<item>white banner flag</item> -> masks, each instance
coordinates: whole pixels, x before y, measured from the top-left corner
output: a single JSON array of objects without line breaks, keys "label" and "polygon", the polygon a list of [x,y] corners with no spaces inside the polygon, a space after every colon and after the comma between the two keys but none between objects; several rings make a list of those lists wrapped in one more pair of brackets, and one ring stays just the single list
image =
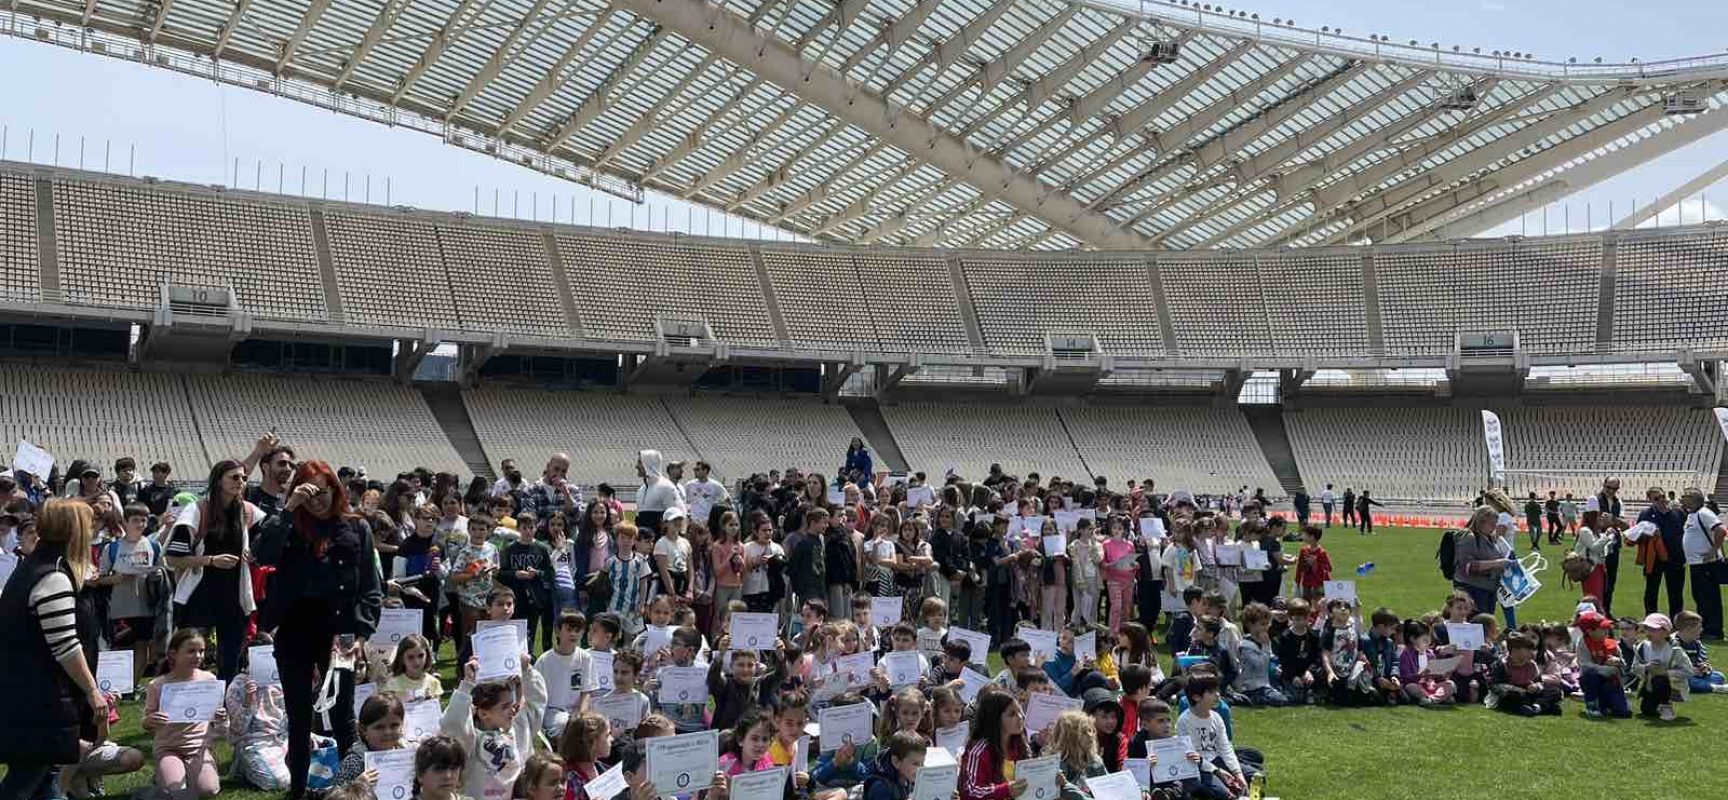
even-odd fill
[{"label": "white banner flag", "polygon": [[1494,412],[1482,409],[1481,414],[1483,423],[1484,435],[1490,461],[1490,470],[1493,481],[1498,485],[1504,485],[1506,469],[1502,426],[1499,418]]},{"label": "white banner flag", "polygon": [[1721,407],[1717,407],[1713,409],[1717,420],[1725,438],[1728,438],[1728,408]]}]

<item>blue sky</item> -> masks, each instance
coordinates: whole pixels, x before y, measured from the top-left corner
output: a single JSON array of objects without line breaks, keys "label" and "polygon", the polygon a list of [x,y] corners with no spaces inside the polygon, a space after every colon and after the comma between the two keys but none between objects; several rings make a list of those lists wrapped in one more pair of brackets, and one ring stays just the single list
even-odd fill
[{"label": "blue sky", "polygon": [[[348,199],[369,200],[434,208],[548,220],[556,197],[559,220],[608,224],[633,227],[785,238],[785,234],[654,194],[643,207],[452,147],[430,136],[369,123],[270,96],[129,63],[8,37],[0,39],[0,75],[32,78],[0,80],[0,120],[5,158],[52,163],[68,166],[78,166],[81,139],[84,167],[126,172],[135,152],[135,173],[252,189],[262,174],[262,189],[299,193],[304,170],[308,193],[341,198],[346,174]],[[1636,57],[1647,61],[1728,51],[1728,2],[1684,0],[1654,8],[1602,0],[1332,0],[1322,3],[1267,0],[1229,7],[1295,20],[1303,27],[1333,26],[1353,35],[1386,34],[1394,39],[1532,52],[1550,60]],[[1636,197],[1642,204],[1728,157],[1727,131],[1568,198],[1573,229],[1581,228],[1587,209],[1601,227],[1611,201],[1621,214]],[[1728,184],[1705,190],[1712,220],[1728,217],[1717,206],[1728,207]],[[1556,205],[1548,214],[1550,232],[1559,232],[1564,212]],[[1696,198],[1686,205],[1685,220],[1698,221],[1700,204]],[[1540,217],[1530,214],[1523,230],[1541,233]],[[1492,233],[1520,232],[1516,221]]]}]

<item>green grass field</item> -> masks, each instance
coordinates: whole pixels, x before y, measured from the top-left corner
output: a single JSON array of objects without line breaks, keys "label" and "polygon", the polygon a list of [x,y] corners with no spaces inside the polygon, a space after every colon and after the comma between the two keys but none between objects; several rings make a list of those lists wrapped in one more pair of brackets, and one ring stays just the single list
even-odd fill
[{"label": "green grass field", "polygon": [[[1565,716],[1524,719],[1472,707],[1426,710],[1412,707],[1337,710],[1321,707],[1240,710],[1235,716],[1237,744],[1262,749],[1269,759],[1269,793],[1283,798],[1471,800],[1502,795],[1526,798],[1685,797],[1728,797],[1728,777],[1720,777],[1710,743],[1728,723],[1728,696],[1702,696],[1680,706],[1680,719],[1670,724],[1643,720],[1589,721],[1582,716],[1582,703],[1567,701]],[[1389,529],[1371,538],[1337,527],[1325,539],[1339,578],[1353,577],[1356,564],[1373,561],[1376,571],[1357,582],[1365,609],[1384,605],[1407,617],[1438,608],[1450,589],[1433,564],[1437,532],[1425,529]],[[1520,621],[1568,620],[1579,593],[1575,587],[1563,588],[1556,565],[1538,576],[1547,585],[1520,610]],[[1621,614],[1640,613],[1643,581],[1629,555],[1623,561],[1617,599]],[[139,726],[139,702],[128,701],[113,737],[121,743],[148,750],[150,738]],[[150,770],[106,781],[107,795],[120,798],[149,781]],[[261,800],[267,793],[229,787],[222,795],[242,800]],[[453,686],[449,651],[442,662],[447,687]],[[229,755],[224,745],[219,752],[225,766]]]}]

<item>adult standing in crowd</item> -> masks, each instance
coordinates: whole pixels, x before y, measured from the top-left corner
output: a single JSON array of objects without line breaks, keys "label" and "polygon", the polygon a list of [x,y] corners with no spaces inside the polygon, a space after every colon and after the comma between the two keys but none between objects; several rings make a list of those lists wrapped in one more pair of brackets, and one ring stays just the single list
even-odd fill
[{"label": "adult standing in crowd", "polygon": [[1724,582],[1723,542],[1726,531],[1717,514],[1706,508],[1704,494],[1698,488],[1687,488],[1679,500],[1686,515],[1683,542],[1686,563],[1689,567],[1693,598],[1697,612],[1703,619],[1703,634],[1704,638],[1719,639],[1723,637],[1724,627],[1721,586]]},{"label": "adult standing in crowd", "polygon": [[[1604,526],[1622,530],[1627,527],[1623,521],[1623,507],[1618,494],[1621,487],[1620,479],[1610,477],[1604,481],[1602,488],[1597,497],[1599,510],[1603,516],[1602,521]],[[1615,536],[1610,539],[1606,559],[1604,563],[1605,571],[1601,613],[1605,616],[1612,618],[1612,606],[1620,560],[1621,543],[1622,537]]]},{"label": "adult standing in crowd", "polygon": [[707,461],[697,461],[693,468],[693,479],[684,485],[682,492],[687,504],[690,517],[694,522],[702,524],[717,534],[716,523],[719,521],[713,518],[713,509],[731,504],[731,498],[723,483],[711,478],[712,468]]},{"label": "adult standing in crowd", "polygon": [[1306,527],[1311,513],[1311,499],[1304,488],[1298,488],[1291,498],[1299,527]]},{"label": "adult standing in crowd", "polygon": [[1346,487],[1342,499],[1342,523],[1346,528],[1354,526],[1355,521],[1355,512],[1356,496],[1352,487]]},{"label": "adult standing in crowd", "polygon": [[[289,494],[280,511],[267,518],[259,527],[255,551],[260,563],[277,567],[276,578],[261,617],[260,627],[275,630],[275,649],[288,721],[289,798],[303,796],[310,764],[314,695],[318,692],[321,678],[331,667],[333,649],[356,654],[359,641],[373,635],[380,615],[381,587],[369,527],[350,510],[345,489],[327,463],[309,460],[294,471]],[[353,737],[351,687],[329,709],[331,729],[337,739],[339,752],[347,753]]]},{"label": "adult standing in crowd", "polygon": [[516,460],[511,458],[501,460],[500,467],[500,477],[490,486],[489,497],[501,497],[508,496],[513,492],[525,492],[528,487],[523,480],[523,476]]},{"label": "adult standing in crowd", "polygon": [[251,529],[267,515],[256,505],[244,500],[246,468],[242,462],[229,459],[214,464],[209,476],[204,500],[182,510],[175,519],[165,553],[167,564],[177,575],[173,617],[177,626],[214,630],[217,638],[218,677],[226,682],[237,673],[239,656],[245,641],[248,617],[255,609],[252,586],[245,569]]},{"label": "adult standing in crowd", "polygon": [[54,765],[79,762],[81,713],[90,714],[91,722],[106,723],[108,700],[97,684],[79,632],[96,628],[93,611],[75,600],[89,574],[93,517],[89,504],[74,500],[52,500],[41,512],[38,545],[16,568],[0,594],[0,651],[7,655],[6,669],[0,669],[0,691],[6,699],[0,706],[0,762],[7,766],[7,775],[0,783],[0,800],[23,800],[46,795],[45,783]]},{"label": "adult standing in crowd", "polygon": [[133,502],[143,485],[136,473],[136,460],[128,456],[117,459],[114,464],[115,478],[107,486],[118,500],[121,508]]},{"label": "adult standing in crowd", "polygon": [[1496,603],[1500,577],[1512,560],[1505,556],[1497,540],[1500,536],[1499,513],[1494,508],[1484,505],[1476,508],[1469,520],[1467,529],[1454,535],[1454,586],[1470,596],[1478,613],[1491,613]]},{"label": "adult standing in crowd", "polygon": [[552,455],[543,469],[542,477],[522,492],[518,512],[531,513],[538,520],[548,519],[554,512],[563,512],[568,519],[578,519],[583,503],[578,487],[566,480],[572,459],[568,454],[560,452]]},{"label": "adult standing in crowd", "polygon": [[245,474],[250,475],[253,466],[261,466],[261,479],[258,485],[248,487],[244,499],[266,514],[271,514],[280,509],[286,498],[288,482],[294,472],[296,455],[293,449],[279,440],[272,432],[260,438],[252,451],[243,462]]},{"label": "adult standing in crowd", "polygon": [[150,469],[150,481],[138,490],[137,501],[145,505],[153,516],[159,517],[165,513],[175,492],[174,487],[168,482],[172,469],[168,462],[155,462]]},{"label": "adult standing in crowd", "polygon": [[1658,535],[1638,540],[1636,561],[1642,568],[1645,577],[1644,610],[1646,615],[1658,612],[1657,602],[1660,586],[1665,582],[1667,586],[1668,614],[1672,617],[1684,610],[1684,591],[1687,562],[1684,549],[1684,533],[1688,515],[1673,505],[1662,487],[1651,487],[1647,492],[1648,507],[1638,516],[1638,523],[1649,522],[1656,527]]},{"label": "adult standing in crowd", "polygon": [[664,458],[658,450],[648,449],[639,451],[636,471],[643,482],[637,501],[636,525],[646,532],[658,533],[663,515],[667,509],[677,507],[682,509],[683,505],[676,486],[664,473]]}]

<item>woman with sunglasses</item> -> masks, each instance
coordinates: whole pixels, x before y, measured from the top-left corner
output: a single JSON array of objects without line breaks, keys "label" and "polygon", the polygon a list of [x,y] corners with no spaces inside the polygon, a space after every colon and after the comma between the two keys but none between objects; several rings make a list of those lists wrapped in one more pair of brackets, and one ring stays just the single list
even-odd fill
[{"label": "woman with sunglasses", "polygon": [[246,640],[248,616],[256,609],[246,563],[249,559],[251,529],[266,516],[257,506],[244,500],[246,471],[244,463],[230,459],[216,463],[209,474],[205,499],[182,510],[174,520],[165,554],[166,563],[176,574],[173,618],[177,626],[213,631],[217,641],[218,678],[230,681],[238,672],[239,657]]}]

